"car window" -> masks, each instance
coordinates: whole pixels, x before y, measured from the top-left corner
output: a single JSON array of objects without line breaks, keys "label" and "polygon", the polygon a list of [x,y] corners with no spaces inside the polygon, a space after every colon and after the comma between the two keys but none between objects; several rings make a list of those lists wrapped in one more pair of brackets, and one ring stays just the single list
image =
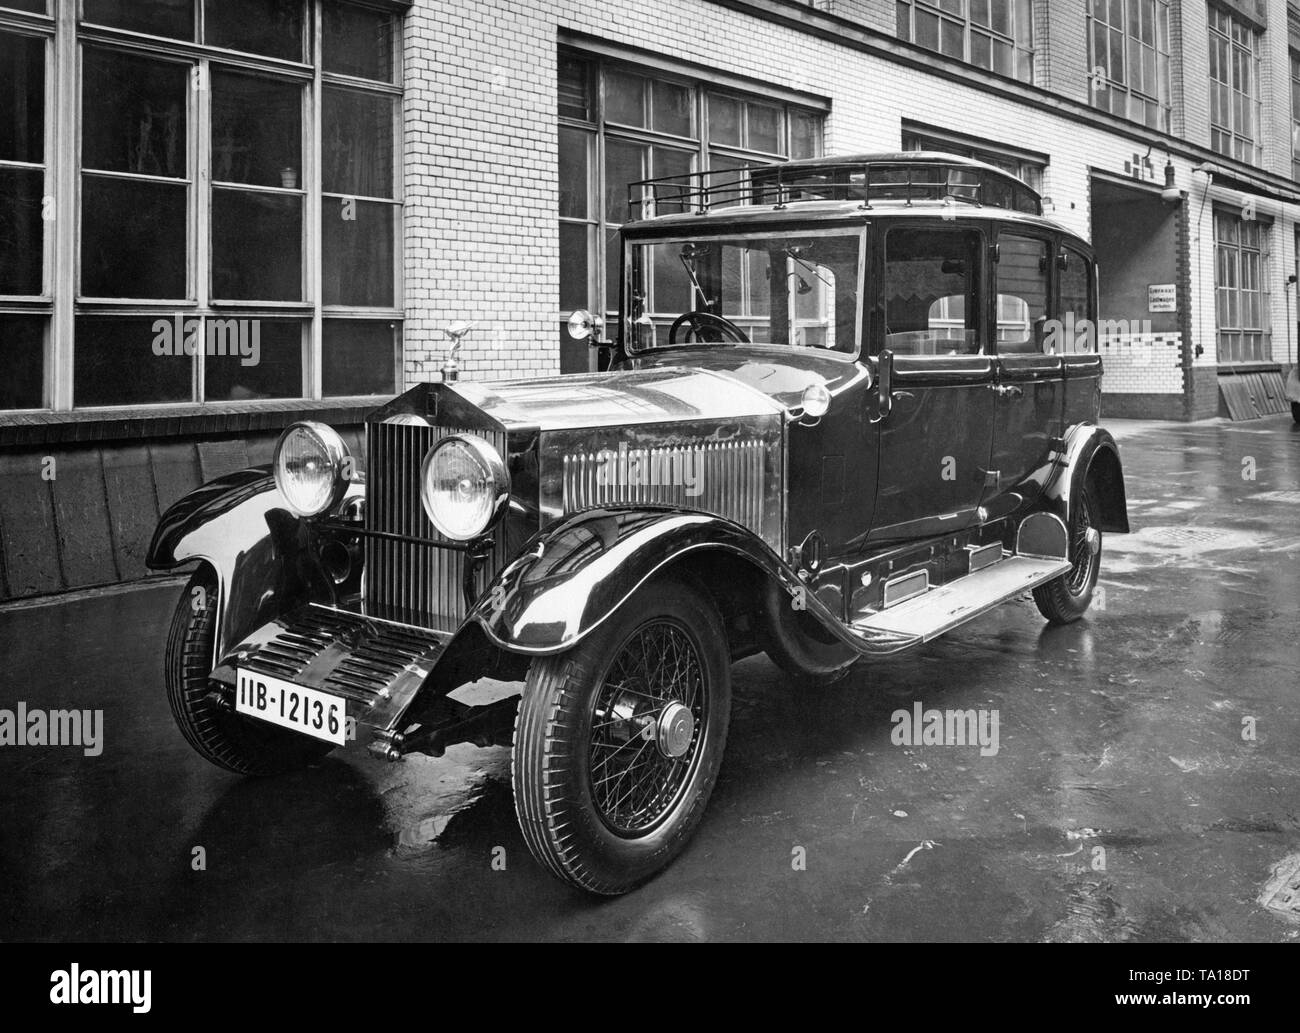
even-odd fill
[{"label": "car window", "polygon": [[1060,350],[1067,353],[1095,351],[1095,337],[1085,331],[1091,324],[1090,283],[1092,276],[1092,264],[1083,253],[1073,248],[1065,247],[1061,251],[1062,261],[1060,265],[1058,318],[1066,331],[1061,335],[1063,346]]},{"label": "car window", "polygon": [[977,290],[980,233],[964,229],[898,227],[886,234],[882,293],[885,325],[884,347],[897,354],[910,355],[978,354],[981,350],[981,336],[979,332]]},{"label": "car window", "polygon": [[1002,354],[1041,353],[1046,349],[1051,244],[1045,239],[1002,233],[1000,237],[996,267],[997,287],[997,350]]},{"label": "car window", "polygon": [[755,343],[818,349],[850,354],[857,350],[859,280],[862,246],[860,230],[801,234],[762,234],[649,242],[633,244],[632,351],[642,351],[650,348],[744,341]]}]

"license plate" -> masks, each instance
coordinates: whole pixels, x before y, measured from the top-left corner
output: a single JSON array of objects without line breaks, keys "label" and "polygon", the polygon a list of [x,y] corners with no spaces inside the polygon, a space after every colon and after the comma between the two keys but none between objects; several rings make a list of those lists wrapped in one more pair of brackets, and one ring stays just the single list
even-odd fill
[{"label": "license plate", "polygon": [[241,713],[339,745],[345,744],[346,724],[346,707],[343,699],[317,690],[258,673],[237,670],[236,711]]}]

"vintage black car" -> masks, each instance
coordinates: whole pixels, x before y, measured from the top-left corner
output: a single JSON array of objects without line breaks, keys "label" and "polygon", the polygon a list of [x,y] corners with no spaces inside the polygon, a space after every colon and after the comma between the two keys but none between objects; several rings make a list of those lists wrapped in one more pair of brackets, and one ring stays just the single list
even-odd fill
[{"label": "vintage black car", "polygon": [[[160,570],[198,562],[176,614],[166,656],[166,686],[179,728],[200,755],[238,774],[269,775],[308,765],[347,740],[350,727],[369,734],[369,750],[388,761],[461,742],[510,745],[517,816],[530,851],[559,877],[594,894],[624,893],[668,864],[696,828],[718,774],[728,730],[731,663],[762,650],[789,675],[790,692],[808,692],[867,660],[918,645],[1030,590],[1046,620],[1067,624],[1087,611],[1098,579],[1103,533],[1129,530],[1118,447],[1098,424],[1101,364],[1095,348],[1096,270],[1088,244],[1042,215],[1039,196],[1001,169],[944,154],[902,153],[818,160],[634,184],[633,219],[622,231],[623,284],[618,327],[607,342],[589,313],[575,313],[570,332],[601,349],[603,373],[482,384],[456,379],[454,358],[438,383],[421,383],[368,416],[364,464],[328,426],[302,422],[283,433],[272,465],[216,480],[171,507],[157,530],[148,562]],[[521,697],[470,707],[450,693],[483,677],[525,682]]]}]

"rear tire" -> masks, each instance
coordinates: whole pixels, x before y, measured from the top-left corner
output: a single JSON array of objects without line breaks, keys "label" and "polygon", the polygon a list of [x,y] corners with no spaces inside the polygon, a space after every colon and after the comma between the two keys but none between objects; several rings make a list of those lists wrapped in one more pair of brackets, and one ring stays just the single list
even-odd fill
[{"label": "rear tire", "polygon": [[1298,425],[1300,425],[1300,402],[1291,402],[1291,412],[1293,417],[1293,421]]},{"label": "rear tire", "polygon": [[562,880],[593,894],[614,895],[629,891],[667,866],[686,844],[701,819],[721,763],[730,715],[730,662],[724,625],[710,597],[689,582],[665,578],[644,587],[569,652],[533,661],[516,720],[512,764],[515,808],[523,836],[534,857]]},{"label": "rear tire", "polygon": [[211,700],[211,674],[219,593],[215,573],[207,566],[200,568],[189,581],[173,618],[166,651],[165,676],[168,700],[174,718],[184,737],[198,754],[219,767],[237,774],[263,776],[281,774],[297,770],[319,761],[333,749],[332,745],[225,710]]},{"label": "rear tire", "polygon": [[[1087,485],[1074,505],[1069,528],[1069,558],[1073,564],[1072,570],[1033,590],[1033,597],[1041,614],[1052,624],[1067,624],[1079,620],[1090,606],[1099,575],[1102,549],[1101,531],[1098,527],[1099,512],[1091,485]],[[1089,545],[1089,539],[1095,536],[1095,545]]]}]

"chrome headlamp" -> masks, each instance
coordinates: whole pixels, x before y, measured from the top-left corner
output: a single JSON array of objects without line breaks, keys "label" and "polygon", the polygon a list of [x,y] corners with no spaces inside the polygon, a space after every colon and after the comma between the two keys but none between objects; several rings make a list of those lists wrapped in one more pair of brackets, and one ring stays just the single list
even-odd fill
[{"label": "chrome headlamp", "polygon": [[509,476],[503,458],[489,442],[474,434],[452,435],[437,443],[423,459],[421,474],[421,502],[434,527],[445,537],[458,541],[466,541],[481,535],[504,513],[510,494]]},{"label": "chrome headlamp", "polygon": [[346,491],[351,471],[348,449],[337,432],[322,423],[306,421],[292,425],[281,436],[276,446],[273,465],[275,483],[291,511],[300,517],[314,517],[330,509],[340,501]]}]

